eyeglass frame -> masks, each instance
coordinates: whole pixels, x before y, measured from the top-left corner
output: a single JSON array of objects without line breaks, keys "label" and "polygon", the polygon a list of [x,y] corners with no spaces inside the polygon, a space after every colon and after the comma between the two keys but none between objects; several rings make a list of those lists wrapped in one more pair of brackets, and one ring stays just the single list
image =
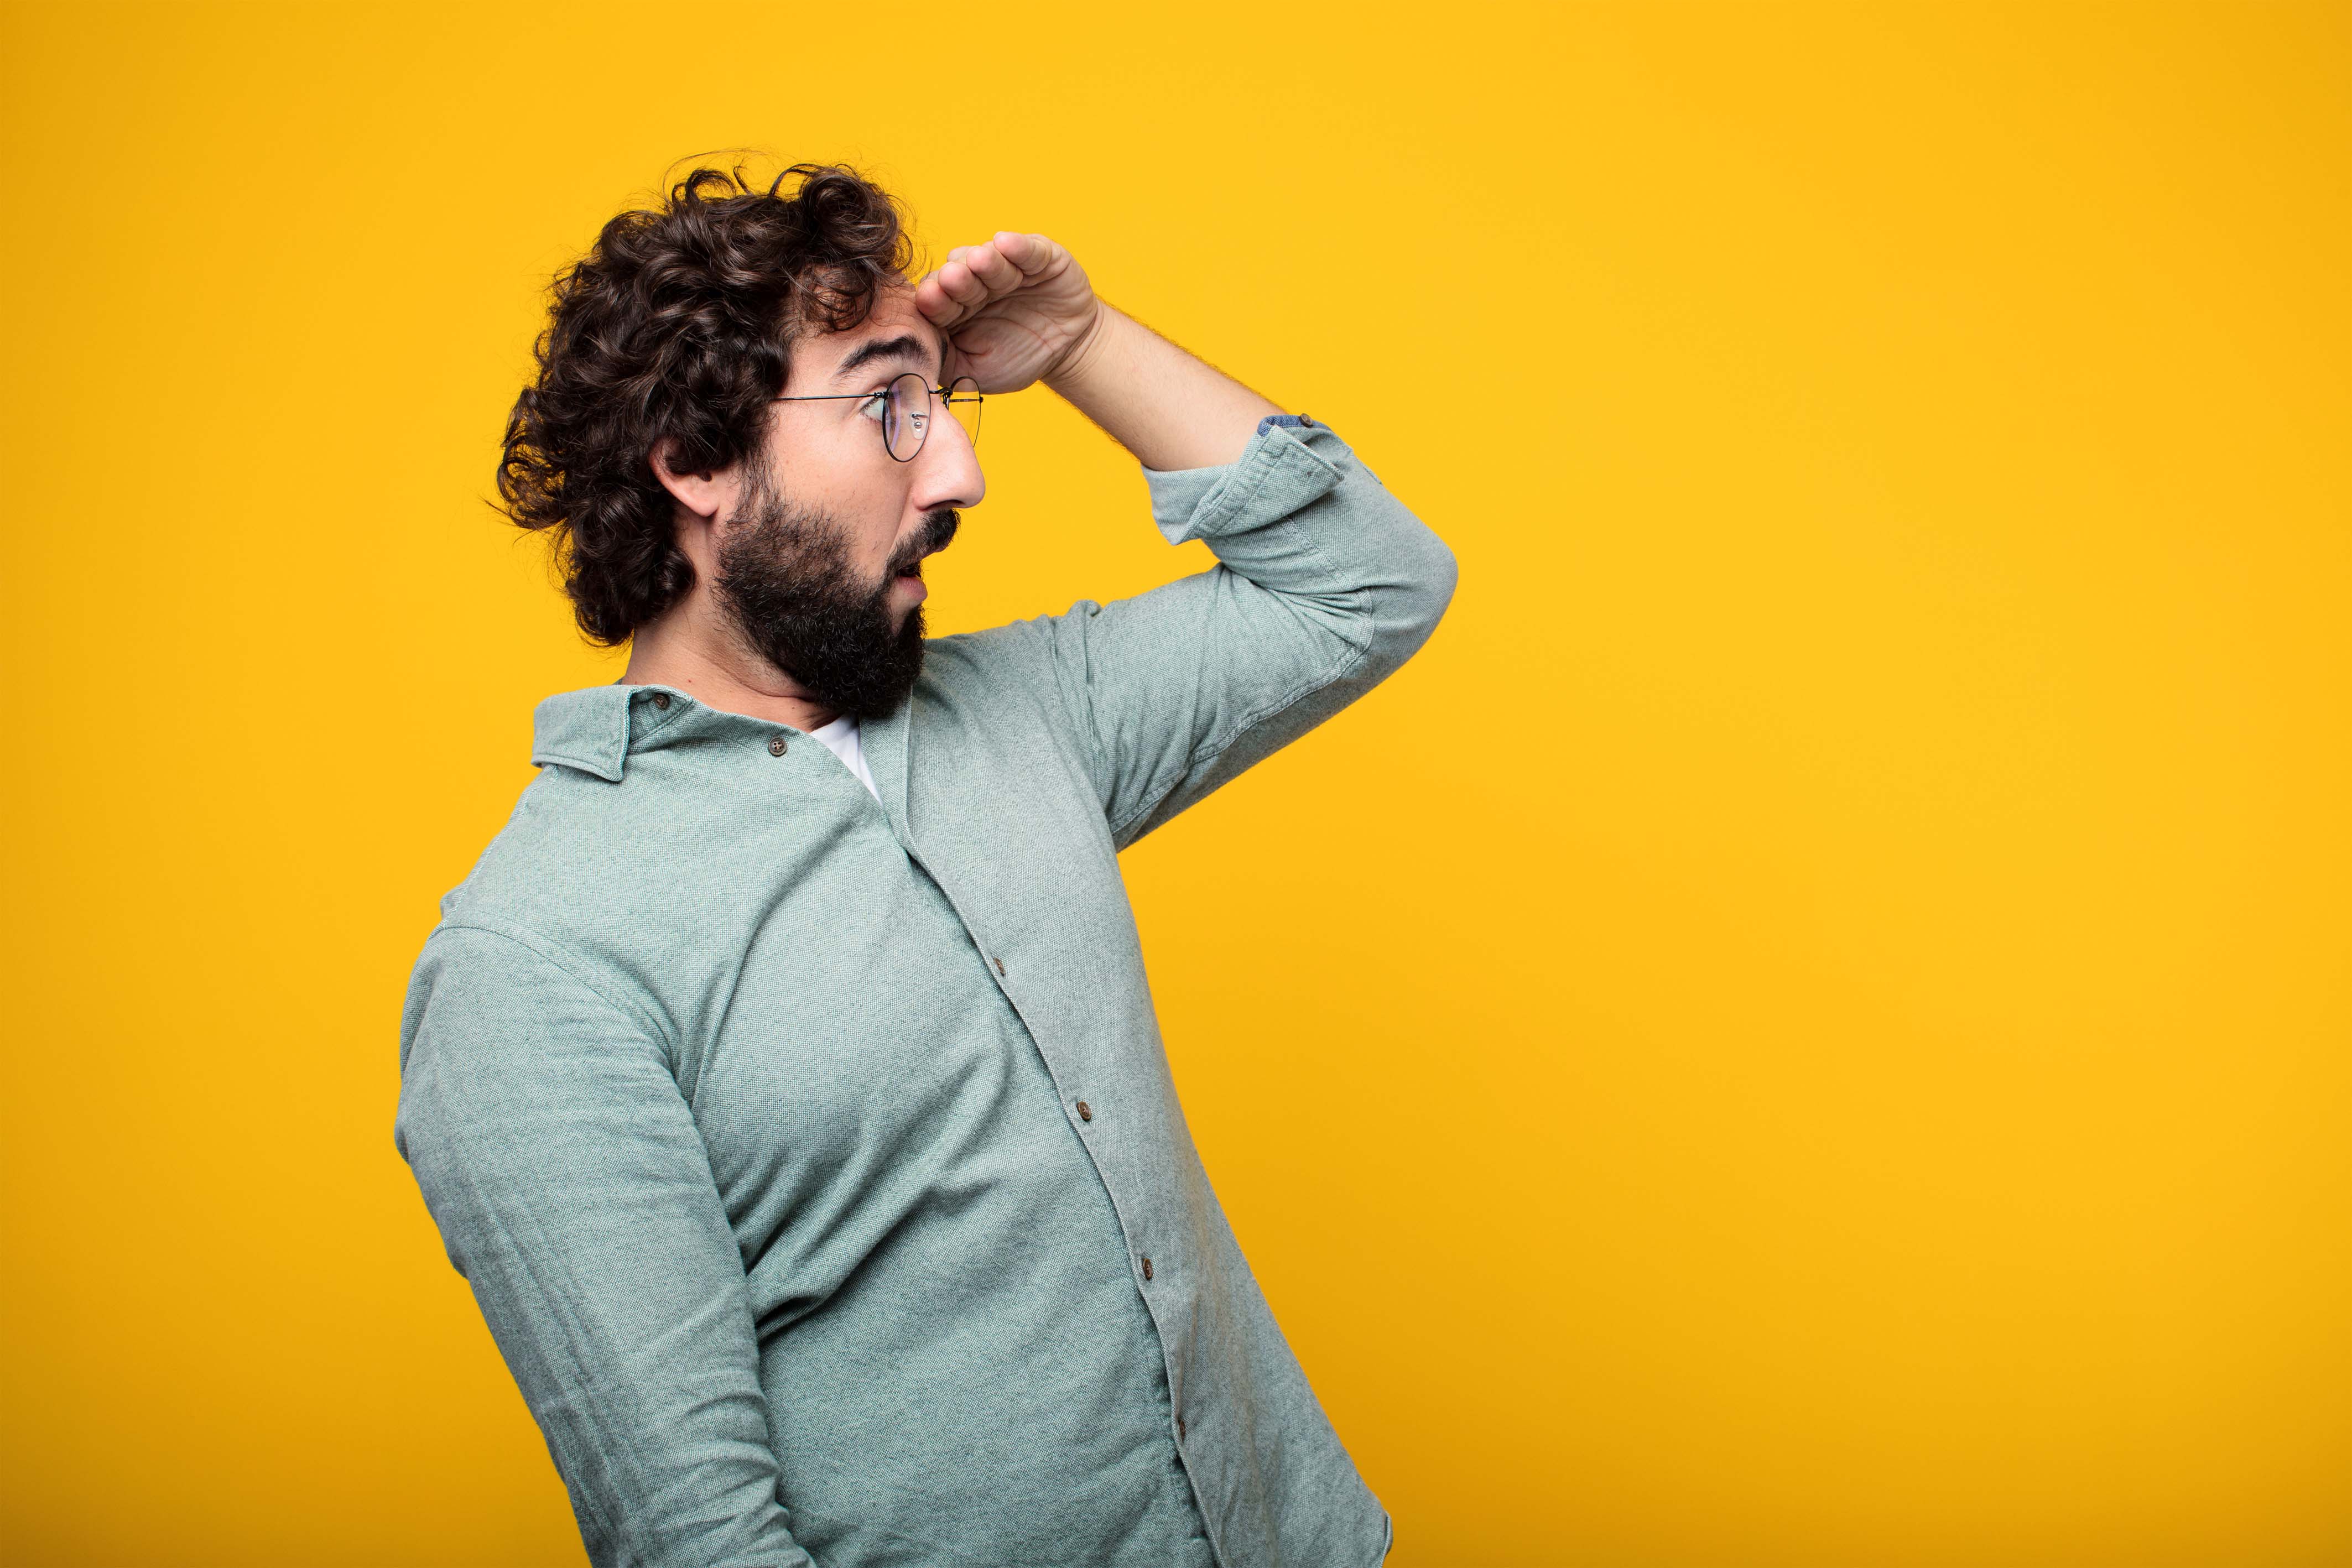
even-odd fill
[{"label": "eyeglass frame", "polygon": [[[909,370],[891,378],[879,392],[832,394],[807,394],[776,397],[772,402],[863,400],[888,396],[890,388],[911,375],[924,382],[927,399],[924,424],[914,453],[902,459],[890,448],[887,425],[882,426],[881,434],[886,453],[894,462],[909,463],[919,456],[928,440],[930,412],[928,399],[935,395],[942,404],[947,404],[952,388],[968,381],[972,386],[971,399],[984,404],[984,396],[976,379],[969,375],[960,376],[943,385],[932,385],[920,371]],[[974,434],[969,438],[977,445]]]}]

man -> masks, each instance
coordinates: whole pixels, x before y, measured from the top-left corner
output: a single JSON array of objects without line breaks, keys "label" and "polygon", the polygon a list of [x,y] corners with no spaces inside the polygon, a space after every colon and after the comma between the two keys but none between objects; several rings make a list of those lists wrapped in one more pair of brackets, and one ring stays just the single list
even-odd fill
[{"label": "man", "polygon": [[[553,532],[585,633],[631,646],[620,683],[548,697],[536,711],[536,777],[424,945],[404,1009],[396,1141],[543,1432],[596,1564],[1366,1567],[1386,1555],[1391,1525],[1327,1421],[1238,1250],[1190,1140],[1166,1065],[1116,852],[1367,691],[1424,642],[1453,592],[1453,556],[1323,424],[1285,412],[1100,301],[1069,254],[1041,235],[1002,232],[910,285],[908,244],[890,199],[848,169],[799,165],[763,191],[699,170],[652,210],[623,214],[565,276],[508,437],[500,489],[518,522]],[[1219,565],[1134,598],[926,642],[921,565],[982,498],[976,401],[1044,382],[1138,458],[1163,535],[1208,540]]]}]

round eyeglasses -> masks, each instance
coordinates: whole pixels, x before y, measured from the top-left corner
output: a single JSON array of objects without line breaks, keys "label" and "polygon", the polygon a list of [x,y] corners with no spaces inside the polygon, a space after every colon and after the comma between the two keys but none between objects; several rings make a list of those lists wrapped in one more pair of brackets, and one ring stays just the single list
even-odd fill
[{"label": "round eyeglasses", "polygon": [[945,385],[934,387],[921,372],[909,371],[893,379],[880,392],[781,397],[776,402],[860,400],[873,405],[872,412],[859,410],[880,423],[885,450],[898,462],[911,462],[924,444],[933,411],[932,399],[937,395],[962,427],[969,440],[976,446],[983,398],[975,378],[962,376]]}]

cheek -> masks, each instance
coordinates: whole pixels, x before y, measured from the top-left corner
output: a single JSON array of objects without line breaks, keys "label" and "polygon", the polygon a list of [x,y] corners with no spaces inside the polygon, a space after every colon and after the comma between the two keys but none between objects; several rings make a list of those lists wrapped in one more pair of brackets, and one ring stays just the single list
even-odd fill
[{"label": "cheek", "polygon": [[902,540],[902,535],[897,527],[898,514],[894,512],[887,523],[877,523],[866,538],[865,567],[869,576],[878,578],[893,570],[894,558]]},{"label": "cheek", "polygon": [[870,455],[857,450],[834,455],[830,462],[814,451],[803,452],[786,465],[787,493],[797,502],[813,507],[830,518],[847,542],[847,553],[857,573],[869,580],[880,578],[888,569],[891,556],[901,537],[900,524],[911,482],[893,474],[874,472],[877,465],[888,462],[875,436],[876,449]]}]

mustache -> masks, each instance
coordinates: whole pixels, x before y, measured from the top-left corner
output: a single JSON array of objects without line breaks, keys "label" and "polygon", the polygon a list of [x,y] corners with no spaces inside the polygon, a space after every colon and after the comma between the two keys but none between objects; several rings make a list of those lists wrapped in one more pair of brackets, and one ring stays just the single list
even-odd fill
[{"label": "mustache", "polygon": [[946,549],[960,529],[961,515],[951,507],[940,507],[927,514],[914,537],[894,556],[891,565],[891,576],[914,572],[922,557]]}]

